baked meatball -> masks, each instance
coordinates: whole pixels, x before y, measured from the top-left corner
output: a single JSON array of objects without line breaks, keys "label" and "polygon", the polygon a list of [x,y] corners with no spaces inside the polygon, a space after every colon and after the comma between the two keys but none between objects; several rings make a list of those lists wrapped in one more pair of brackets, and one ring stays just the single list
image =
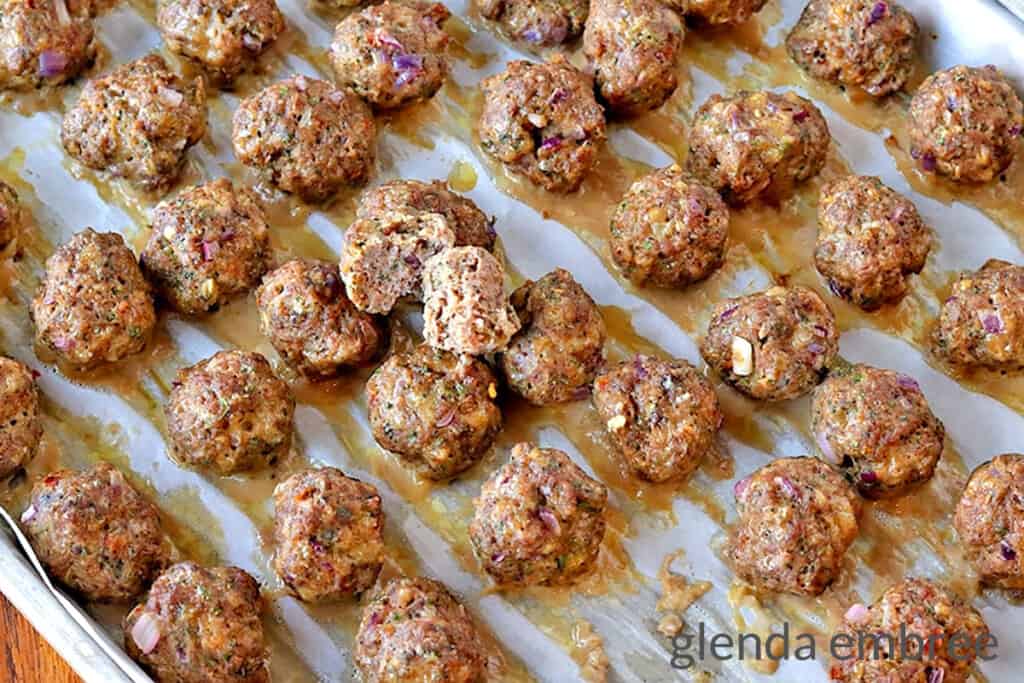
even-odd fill
[{"label": "baked meatball", "polygon": [[659,107],[673,94],[678,84],[677,65],[684,38],[684,27],[681,19],[673,10],[658,0],[594,0],[584,33],[583,41],[585,54],[593,71],[599,98],[610,111],[619,116],[633,116]]},{"label": "baked meatball", "polygon": [[220,351],[197,364],[179,371],[165,408],[170,452],[175,461],[185,466],[210,469],[226,475],[270,465],[287,454],[291,446],[295,401],[287,384],[275,375],[269,362],[259,353],[239,350]]},{"label": "baked meatball", "polygon": [[967,553],[983,584],[1013,589],[1024,589],[1024,454],[1003,454],[980,466],[972,473],[958,503],[953,522]]},{"label": "baked meatball", "polygon": [[721,302],[713,309],[707,333],[701,341],[701,353],[706,363],[726,382],[742,393],[754,399],[772,401],[792,399],[807,393],[819,383],[838,354],[839,332],[832,312],[818,294],[802,286],[773,287],[766,291]]},{"label": "baked meatball", "polygon": [[792,92],[781,94],[765,91],[752,92],[743,91],[731,96],[712,95],[696,112],[690,134],[688,168],[698,179],[719,191],[729,204],[741,205],[760,197],[772,200],[784,199],[792,193],[794,186],[818,174],[825,164],[830,142],[830,134],[824,117],[813,103]]},{"label": "baked meatball", "polygon": [[374,165],[376,128],[370,108],[351,92],[339,89],[324,81],[297,75],[268,87],[241,102],[233,117],[233,148],[240,162],[251,167],[277,188],[297,195],[307,201],[320,201],[328,198],[343,186],[358,186],[367,182]]},{"label": "baked meatball", "polygon": [[37,347],[56,357],[61,363],[77,370],[86,370],[119,361],[144,349],[157,322],[150,286],[143,276],[133,253],[118,233],[97,233],[88,227],[62,245],[47,259],[44,278],[33,299],[30,313],[35,326]]},{"label": "baked meatball", "polygon": [[584,26],[587,21],[589,5],[588,0],[475,0],[475,4],[481,15],[498,23],[506,35],[513,40],[537,47],[551,47],[574,40],[584,31]]},{"label": "baked meatball", "polygon": [[445,53],[449,38],[441,26],[451,15],[442,3],[425,0],[392,1],[386,0],[382,4],[370,6],[345,18],[337,25],[330,49],[330,56],[337,83],[352,90],[376,109],[393,109],[414,101],[430,98],[439,90],[448,74],[449,66]]},{"label": "baked meatball", "polygon": [[956,181],[985,183],[1000,175],[1010,164],[1019,146],[1019,139],[1024,128],[1024,106],[1012,86],[994,66],[975,68],[961,65],[932,74],[922,83],[910,103],[909,116],[911,155],[925,172],[942,174]]},{"label": "baked meatball", "polygon": [[111,602],[127,601],[142,593],[169,561],[170,546],[163,533],[157,508],[138,493],[118,469],[106,463],[100,463],[83,472],[60,470],[51,472],[36,483],[32,491],[30,504],[21,517],[21,524],[37,555],[50,576],[90,601]]},{"label": "baked meatball", "polygon": [[706,278],[722,264],[725,256],[729,222],[729,212],[727,206],[715,190],[688,176],[676,164],[649,174],[634,182],[613,213],[610,225],[610,247],[613,259],[625,277],[637,286],[682,288]]},{"label": "baked meatball", "polygon": [[[898,683],[966,683],[977,655],[984,652],[984,642],[991,634],[981,614],[961,597],[942,586],[925,579],[908,578],[886,590],[877,602],[869,606],[854,604],[846,612],[842,623],[833,638],[833,642],[852,643],[852,647],[838,650],[845,658],[835,659],[831,669],[831,679],[845,683],[872,683],[883,681]],[[858,653],[858,643],[863,643],[862,654]]]},{"label": "baked meatball", "polygon": [[710,25],[737,24],[745,22],[762,9],[768,0],[668,0],[667,4],[698,23]]},{"label": "baked meatball", "polygon": [[32,459],[36,452],[43,433],[43,428],[40,413],[38,389],[31,369],[18,361],[0,355],[0,478],[4,478],[15,472]]},{"label": "baked meatball", "polygon": [[613,447],[637,476],[652,482],[687,479],[697,468],[706,454],[716,448],[716,435],[724,419],[715,393],[709,381],[693,366],[682,360],[665,360],[639,355],[602,373],[594,382],[593,403],[606,428]]},{"label": "baked meatball", "polygon": [[263,602],[257,581],[242,569],[229,566],[206,568],[191,562],[182,562],[171,567],[154,582],[145,601],[137,605],[125,618],[123,624],[126,652],[159,683],[269,683],[268,650],[265,643],[261,614]]},{"label": "baked meatball", "polygon": [[427,478],[435,480],[449,479],[464,471],[480,460],[493,443],[501,427],[502,417],[497,404],[496,379],[487,364],[468,355],[459,355],[422,345],[409,352],[390,355],[367,381],[366,392],[371,429],[378,444],[396,455]]},{"label": "baked meatball", "polygon": [[513,293],[511,301],[523,326],[510,341],[499,362],[508,387],[535,405],[562,403],[578,399],[586,395],[599,368],[604,362],[605,325],[599,309],[591,298],[568,271],[558,268],[535,282],[529,281]]},{"label": "baked meatball", "polygon": [[236,77],[251,66],[285,29],[285,20],[274,0],[158,0],[156,21],[164,40],[170,50],[199,65],[215,84],[230,85]]},{"label": "baked meatball", "polygon": [[942,305],[937,323],[932,336],[932,345],[935,353],[952,364],[966,367],[977,366],[998,370],[1017,370],[1024,366],[1024,267],[991,258],[976,272],[962,274],[953,285],[951,294]]},{"label": "baked meatball", "polygon": [[24,213],[17,194],[13,188],[0,180],[0,249],[3,249],[15,239],[20,231],[24,220]]},{"label": "baked meatball", "polygon": [[608,493],[605,485],[589,476],[562,451],[520,443],[513,448],[510,460],[485,482],[474,504],[475,512],[469,531],[475,553],[484,568],[497,583],[507,585],[567,584],[591,572],[597,560],[606,525],[604,514]]},{"label": "baked meatball", "polygon": [[87,14],[71,13],[64,0],[4,0],[0,17],[0,89],[21,90],[60,85],[75,78],[95,60],[96,51],[92,21]]},{"label": "baked meatball", "polygon": [[267,222],[256,195],[244,187],[235,188],[226,177],[186,190],[173,199],[163,201],[154,209],[150,237],[141,255],[141,267],[160,298],[174,310],[184,314],[200,314],[212,311],[254,288],[268,268],[272,253]]},{"label": "baked meatball", "polygon": [[364,363],[376,355],[383,342],[384,331],[376,318],[357,309],[347,296],[336,266],[320,261],[293,259],[267,275],[256,293],[256,300],[260,315],[260,328],[287,364],[307,377],[328,378],[336,376],[346,367]]},{"label": "baked meatball", "polygon": [[919,29],[914,16],[898,3],[872,0],[810,0],[798,21],[786,38],[786,47],[792,60],[814,78],[848,87],[859,88],[876,97],[884,96],[902,89],[914,70]]},{"label": "baked meatball", "polygon": [[380,497],[374,486],[346,476],[338,469],[327,467],[298,472],[279,484],[274,491],[274,536],[276,547],[274,558],[274,570],[291,592],[306,602],[333,601],[359,594],[372,587],[382,566],[384,548],[382,532],[384,520]]},{"label": "baked meatball", "polygon": [[734,485],[738,520],[729,532],[724,554],[738,576],[761,589],[804,595],[819,595],[837,578],[847,549],[857,537],[862,503],[856,492],[839,472],[818,459],[806,457],[776,459]]},{"label": "baked meatball", "polygon": [[518,60],[510,62],[504,71],[482,81],[483,105],[478,132],[483,149],[510,170],[523,175],[531,181],[549,191],[565,193],[575,191],[596,162],[598,149],[606,137],[606,127],[603,110],[595,101],[592,80],[573,66],[561,55],[555,55],[549,62],[539,64]]},{"label": "baked meatball", "polygon": [[842,469],[861,494],[869,498],[882,498],[900,495],[931,478],[943,451],[945,431],[942,423],[932,412],[917,382],[907,375],[860,364],[852,365],[843,364],[831,370],[828,377],[813,393],[811,426],[822,455],[826,460]]},{"label": "baked meatball", "polygon": [[352,301],[358,309],[372,313],[387,314],[403,298],[422,299],[423,264],[431,258],[454,245],[455,234],[442,214],[416,211],[410,212],[386,211],[375,215],[358,219],[347,229],[340,259],[340,273]]},{"label": "baked meatball", "polygon": [[423,266],[424,320],[423,334],[427,344],[458,353],[480,355],[504,349],[512,336],[520,327],[520,322],[504,291],[504,270],[502,264],[488,251],[479,247],[456,247],[444,251],[428,260]]},{"label": "baked meatball", "polygon": [[488,217],[472,200],[449,190],[443,181],[424,182],[416,180],[392,180],[363,193],[357,211],[357,218],[376,219],[387,213],[396,212],[403,214],[432,213],[442,215],[455,235],[454,246],[477,246],[492,251],[497,237],[493,219]]},{"label": "baked meatball", "polygon": [[818,231],[814,254],[816,269],[825,278],[832,293],[870,311],[888,303],[895,303],[902,299],[908,288],[908,276],[921,272],[924,266],[932,243],[931,232],[910,200],[883,184],[879,178],[849,175],[827,183],[821,189],[818,206]]},{"label": "baked meatball", "polygon": [[184,164],[187,150],[201,140],[206,131],[206,94],[202,78],[187,81],[173,72],[160,55],[153,54],[120,66],[105,76],[88,81],[75,105],[63,118],[60,139],[67,153],[88,168],[104,171],[124,179],[146,191],[164,191],[177,179]]},{"label": "baked meatball", "polygon": [[442,681],[446,683],[483,683],[487,678],[487,664],[481,639],[472,617],[458,599],[440,582],[422,577],[396,577],[383,586],[364,610],[357,634],[354,656],[355,662],[365,683],[419,683],[427,681]]}]

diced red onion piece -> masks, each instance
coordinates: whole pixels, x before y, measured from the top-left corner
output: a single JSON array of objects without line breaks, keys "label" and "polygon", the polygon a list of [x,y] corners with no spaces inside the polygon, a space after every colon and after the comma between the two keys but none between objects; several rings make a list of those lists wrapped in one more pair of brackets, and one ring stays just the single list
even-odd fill
[{"label": "diced red onion piece", "polygon": [[552,511],[546,508],[541,508],[538,513],[539,518],[552,533],[557,534],[560,532],[560,525],[559,521]]},{"label": "diced red onion piece", "polygon": [[921,165],[923,169],[927,172],[933,172],[936,167],[936,160],[934,156],[930,153],[924,153],[921,158]]},{"label": "diced red onion piece", "polygon": [[456,411],[453,409],[449,409],[437,419],[436,423],[435,423],[438,428],[444,428],[450,425],[454,420],[456,416]]},{"label": "diced red onion piece", "polygon": [[837,464],[840,462],[824,431],[818,431],[815,435],[815,439],[818,446],[822,453],[829,462]]},{"label": "diced red onion piece", "polygon": [[539,43],[543,41],[543,37],[540,32],[534,29],[531,29],[523,32],[522,37],[523,40],[530,43]]},{"label": "diced red onion piece", "polygon": [[561,146],[562,142],[562,138],[557,136],[553,136],[544,140],[539,148],[539,151],[552,150],[556,149]]},{"label": "diced red onion piece", "polygon": [[211,261],[220,250],[220,246],[218,242],[214,241],[203,241],[201,244],[201,249],[204,261]]},{"label": "diced red onion piece", "polygon": [[242,41],[244,46],[249,50],[253,52],[257,52],[261,50],[262,46],[262,41],[256,36],[247,32],[243,34]]},{"label": "diced red onion piece", "polygon": [[68,60],[65,54],[52,50],[47,50],[40,53],[38,67],[39,75],[45,78],[57,76],[62,74],[67,66]]},{"label": "diced red onion piece", "polygon": [[860,623],[866,620],[869,615],[868,609],[862,603],[856,603],[848,609],[844,616],[846,620],[852,623]]},{"label": "diced red onion piece", "polygon": [[157,92],[159,97],[162,102],[171,107],[175,107],[180,106],[184,99],[184,96],[179,92],[173,89],[162,86],[160,86]]},{"label": "diced red onion piece", "polygon": [[862,471],[860,477],[862,482],[868,484],[872,484],[877,483],[878,479],[877,472],[870,470]]},{"label": "diced red onion piece", "polygon": [[820,354],[825,351],[825,347],[821,344],[817,342],[813,342],[808,345],[808,350],[812,353],[816,354]]},{"label": "diced red onion piece", "polygon": [[945,675],[945,669],[941,668],[933,668],[929,667],[930,670],[927,683],[943,683]]},{"label": "diced red onion piece", "polygon": [[791,497],[799,497],[799,491],[788,477],[775,477],[775,483],[779,486]]},{"label": "diced red onion piece", "polygon": [[130,633],[133,640],[143,654],[149,654],[156,648],[161,636],[158,622],[154,616],[147,612],[143,612],[133,626]]},{"label": "diced red onion piece", "polygon": [[[1014,548],[1004,539],[1000,544],[1000,548],[1001,554],[1004,559],[1008,561],[1012,561],[1016,559],[1017,554]],[[23,521],[25,521],[23,517]]]},{"label": "diced red onion piece", "polygon": [[29,522],[34,517],[36,513],[36,509],[33,504],[25,509],[20,519],[21,523],[25,524]]},{"label": "diced red onion piece", "polygon": [[881,1],[876,3],[873,7],[867,23],[868,27],[879,21],[886,16],[888,9],[887,4]]},{"label": "diced red onion piece", "polygon": [[914,391],[919,391],[920,389],[918,382],[908,375],[899,374],[897,378],[897,384],[902,388]]},{"label": "diced red onion piece", "polygon": [[1020,125],[1013,125],[1009,130],[1009,135],[1015,137],[1019,135],[1024,132],[1024,128]]},{"label": "diced red onion piece", "polygon": [[390,34],[384,31],[378,31],[376,38],[378,43],[388,46],[400,51],[404,50],[403,44]]},{"label": "diced red onion piece", "polygon": [[734,495],[736,499],[741,499],[749,487],[750,479],[749,477],[738,480],[734,485]]},{"label": "diced red onion piece", "polygon": [[990,313],[983,316],[982,321],[985,331],[990,334],[999,334],[1004,330],[1001,318],[996,314]]},{"label": "diced red onion piece", "polygon": [[793,122],[799,123],[807,119],[811,115],[808,111],[801,109],[793,114]]}]

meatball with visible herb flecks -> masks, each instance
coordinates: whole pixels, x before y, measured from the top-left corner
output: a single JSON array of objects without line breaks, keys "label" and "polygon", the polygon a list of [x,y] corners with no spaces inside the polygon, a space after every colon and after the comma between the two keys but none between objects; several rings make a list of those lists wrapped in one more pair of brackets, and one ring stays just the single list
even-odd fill
[{"label": "meatball with visible herb flecks", "polygon": [[24,213],[16,191],[9,185],[0,180],[0,249],[4,249],[18,236],[24,221]]},{"label": "meatball with visible herb flecks", "polygon": [[689,18],[708,25],[733,25],[740,24],[748,20],[763,8],[768,0],[667,0],[667,4],[676,9]]},{"label": "meatball with visible herb flecks", "polygon": [[0,478],[4,478],[17,471],[33,458],[38,448],[43,432],[40,414],[39,395],[33,372],[29,367],[13,359],[0,356]]},{"label": "meatball with visible herb flecks", "polygon": [[968,557],[976,569],[983,584],[1013,589],[1024,589],[1024,454],[1003,454],[980,466],[972,473],[958,502],[953,522]]},{"label": "meatball with visible herb flecks", "polygon": [[513,40],[535,47],[551,47],[572,41],[582,33],[588,18],[588,0],[475,0],[475,4],[482,16],[498,23],[503,31]]},{"label": "meatball with visible herb flecks", "polygon": [[71,12],[65,0],[5,0],[0,13],[0,89],[23,90],[61,85],[75,78],[95,60],[96,52],[93,24],[87,12]]}]

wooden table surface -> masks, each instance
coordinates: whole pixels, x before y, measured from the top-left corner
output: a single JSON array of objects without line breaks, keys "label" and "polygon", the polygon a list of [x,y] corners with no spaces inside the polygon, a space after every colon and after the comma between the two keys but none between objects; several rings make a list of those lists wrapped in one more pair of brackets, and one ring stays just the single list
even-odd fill
[{"label": "wooden table surface", "polygon": [[0,661],[0,680],[4,683],[83,683],[73,671],[7,600],[0,593],[0,647],[2,654]]}]

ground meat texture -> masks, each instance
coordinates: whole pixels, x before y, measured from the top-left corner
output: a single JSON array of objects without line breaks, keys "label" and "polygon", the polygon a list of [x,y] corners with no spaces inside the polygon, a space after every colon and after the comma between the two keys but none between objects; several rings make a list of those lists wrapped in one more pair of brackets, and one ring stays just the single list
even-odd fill
[{"label": "ground meat texture", "polygon": [[239,161],[257,171],[268,181],[283,191],[296,194],[306,201],[320,201],[328,198],[342,187],[363,185],[368,179],[374,166],[376,127],[369,107],[351,92],[338,89],[329,83],[299,75],[275,84],[242,101],[233,117],[233,147]]},{"label": "ground meat texture", "polygon": [[439,90],[448,74],[449,66],[445,53],[449,38],[441,26],[451,15],[443,4],[423,1],[393,2],[387,0],[381,4],[370,6],[345,18],[337,25],[329,53],[338,85],[349,88],[377,109],[393,109],[413,101],[430,98]]},{"label": "ground meat texture", "polygon": [[257,291],[256,300],[260,315],[260,327],[286,363],[307,377],[316,378],[330,378],[336,376],[346,367],[364,363],[376,355],[383,342],[384,331],[376,318],[357,309],[347,296],[336,267],[321,261],[294,259],[267,275]]},{"label": "ground meat texture", "polygon": [[509,387],[532,403],[538,405],[569,402],[585,396],[599,368],[604,362],[605,325],[599,309],[591,298],[567,270],[557,269],[535,282],[527,282],[513,294],[511,301],[523,326],[511,340],[500,358],[500,366]]},{"label": "ground meat texture", "polygon": [[586,56],[593,70],[599,98],[610,111],[619,116],[632,116],[660,107],[672,94],[678,85],[677,64],[684,37],[684,27],[679,15],[657,0],[594,0],[583,39]]},{"label": "ground meat texture", "polygon": [[163,201],[154,209],[150,237],[140,257],[143,271],[160,296],[173,310],[186,314],[201,314],[215,310],[232,299],[253,289],[268,268],[272,253],[267,222],[256,195],[244,187],[235,188],[230,180],[222,178],[210,183],[188,189],[173,199]]},{"label": "ground meat texture", "polygon": [[157,24],[170,50],[198,64],[219,85],[230,85],[237,76],[252,65],[285,29],[285,20],[274,0],[157,0]]},{"label": "ground meat texture", "polygon": [[365,386],[371,428],[378,445],[398,456],[429,479],[442,480],[451,478],[471,467],[488,451],[501,428],[502,416],[497,404],[496,378],[486,363],[467,355],[459,355],[422,345],[409,352],[392,354],[372,375]]},{"label": "ground meat texture", "polygon": [[275,571],[291,592],[306,602],[334,601],[361,593],[372,587],[382,566],[384,547],[382,532],[384,520],[380,497],[375,487],[344,475],[339,469],[328,467],[297,472],[277,486],[274,492],[274,536],[276,547],[274,558]]},{"label": "ground meat texture", "polygon": [[715,190],[686,175],[676,164],[643,177],[634,182],[613,213],[610,225],[610,247],[613,259],[626,278],[636,285],[681,288],[706,278],[722,264],[725,256],[729,222],[729,212],[727,206]]},{"label": "ground meat texture", "polygon": [[268,361],[258,353],[238,350],[222,351],[195,365],[179,371],[165,408],[170,452],[175,461],[186,466],[211,469],[226,475],[270,465],[287,454],[291,446],[295,401],[287,384],[276,376]]},{"label": "ground meat texture", "polygon": [[423,577],[398,577],[387,583],[364,609],[356,640],[354,659],[366,683],[418,683],[426,681],[443,681],[447,683],[483,683],[487,678],[486,660],[480,635],[469,612],[442,583]]},{"label": "ground meat texture", "polygon": [[71,13],[64,0],[5,0],[0,20],[0,89],[21,90],[60,85],[75,78],[94,61],[96,53],[92,20],[85,14]]},{"label": "ground meat texture", "polygon": [[991,258],[978,272],[961,274],[954,284],[950,295],[943,304],[932,337],[933,351],[953,365],[986,367],[997,370],[1015,370],[1024,367],[1024,267]]},{"label": "ground meat texture", "polygon": [[133,253],[118,233],[99,233],[87,228],[62,245],[47,259],[45,274],[33,300],[30,312],[35,326],[37,347],[56,357],[61,363],[78,370],[89,370],[106,363],[112,363],[144,350],[157,321],[150,286],[144,278]]},{"label": "ground meat texture", "polygon": [[836,366],[825,381],[814,390],[812,402],[812,428],[823,458],[840,467],[864,497],[883,498],[901,495],[931,478],[942,453],[945,433],[943,424],[932,412],[916,380],[900,373],[859,364]]},{"label": "ground meat texture", "polygon": [[539,47],[550,47],[572,41],[582,33],[588,17],[588,2],[584,0],[474,0],[481,15],[488,19],[498,22],[504,32],[513,40]]},{"label": "ground meat texture", "polygon": [[786,47],[791,58],[813,78],[863,90],[876,98],[901,90],[914,70],[919,29],[913,15],[899,4],[873,0],[811,0],[805,8],[798,22],[787,36]]},{"label": "ground meat texture", "polygon": [[663,360],[640,355],[602,373],[594,382],[593,403],[606,428],[611,443],[633,473],[645,480],[656,482],[685,480],[697,469],[705,455],[716,448],[716,436],[723,420],[717,396],[708,380],[690,364],[682,360]]},{"label": "ground meat texture", "polygon": [[13,188],[0,180],[0,249],[4,248],[16,238],[24,221],[24,213],[17,194]]},{"label": "ground meat texture", "polygon": [[958,503],[953,522],[967,555],[977,571],[981,582],[987,585],[1013,589],[1024,589],[1024,454],[1003,454],[980,466],[972,473]]},{"label": "ground meat texture", "polygon": [[504,291],[504,270],[501,263],[489,252],[479,247],[457,247],[442,252],[425,263],[423,271],[424,313],[424,338],[429,345],[454,352],[479,355],[502,350],[520,327],[520,322]]},{"label": "ground meat texture", "polygon": [[[873,683],[877,681],[890,681],[894,683],[967,683],[977,654],[984,653],[984,644],[991,635],[988,627],[980,613],[961,597],[944,587],[925,579],[908,578],[886,590],[874,605],[867,606],[858,603],[850,606],[832,642],[853,643],[852,648],[844,648],[839,651],[846,658],[833,660],[830,679],[846,683]],[[863,643],[863,655],[858,655],[858,643]],[[903,651],[900,645],[901,633],[904,640]]]},{"label": "ground meat texture", "polygon": [[187,150],[201,140],[206,130],[206,94],[202,78],[187,81],[173,72],[162,57],[154,54],[118,67],[105,76],[89,81],[73,108],[67,112],[62,122],[61,141],[66,152],[86,167],[103,171],[124,179],[146,191],[164,191],[177,179],[184,164]]},{"label": "ground meat texture", "polygon": [[589,476],[562,451],[520,443],[513,448],[511,458],[484,483],[480,495],[474,502],[475,513],[469,532],[476,556],[490,576],[500,585],[570,584],[592,571],[597,560],[606,525],[604,514],[608,493],[604,485]]},{"label": "ground meat texture", "polygon": [[205,568],[191,562],[182,562],[171,567],[154,582],[145,601],[137,605],[124,619],[125,647],[129,655],[159,683],[269,683],[268,650],[265,642],[261,616],[263,601],[257,581],[242,569],[229,566]]},{"label": "ground meat texture", "polygon": [[825,164],[830,141],[830,135],[825,119],[813,103],[791,92],[780,94],[766,91],[750,92],[743,91],[731,96],[712,95],[696,112],[690,135],[688,169],[700,180],[719,191],[729,204],[745,204],[759,197],[774,200],[784,199],[792,193],[794,186],[818,174]]},{"label": "ground meat texture", "polygon": [[405,214],[430,213],[442,215],[455,235],[454,246],[476,246],[493,251],[497,235],[494,229],[494,220],[486,215],[472,200],[450,191],[443,181],[424,182],[416,180],[393,180],[367,191],[362,195],[357,211],[357,218],[376,219],[390,211]]},{"label": "ground meat texture", "polygon": [[739,24],[745,22],[762,9],[768,0],[668,0],[668,5],[700,23],[713,25],[730,24]]},{"label": "ground meat texture", "polygon": [[89,601],[124,602],[140,595],[169,561],[170,546],[163,534],[158,509],[139,494],[116,467],[101,462],[85,472],[59,470],[46,475],[33,486],[30,504],[21,517],[22,526],[36,553],[49,575]]},{"label": "ground meat texture", "polygon": [[736,524],[730,529],[725,549],[725,557],[739,577],[761,589],[804,595],[819,595],[838,577],[847,548],[857,537],[862,506],[860,498],[840,473],[821,461],[811,457],[780,458],[738,481],[734,487],[738,517]]},{"label": "ground meat texture", "polygon": [[766,291],[723,301],[713,309],[707,333],[701,341],[701,352],[705,361],[726,382],[753,399],[772,401],[792,399],[807,393],[824,377],[838,353],[839,334],[833,314],[819,295],[804,286],[774,287]]},{"label": "ground meat texture", "polygon": [[39,396],[32,370],[20,362],[0,355],[0,478],[4,478],[12,474],[32,459],[36,452],[43,432],[39,403]]},{"label": "ground meat texture", "polygon": [[919,273],[924,267],[932,242],[931,232],[910,200],[886,186],[878,178],[849,175],[827,183],[821,189],[818,206],[818,234],[814,253],[815,265],[833,293],[866,310],[873,310],[885,304],[898,302],[907,292],[909,275]]},{"label": "ground meat texture", "polygon": [[1020,145],[1019,139],[1024,128],[1024,105],[1006,78],[993,66],[974,68],[961,65],[932,74],[922,83],[909,105],[909,125],[911,154],[924,172],[941,174],[956,181],[985,183],[1000,175],[1010,164]]},{"label": "ground meat texture", "polygon": [[598,150],[606,137],[606,127],[603,110],[595,100],[592,81],[559,54],[546,63],[539,64],[518,60],[510,62],[505,70],[481,82],[484,104],[478,130],[483,150],[510,169],[549,191],[565,193],[577,190],[586,174],[596,163]]}]

